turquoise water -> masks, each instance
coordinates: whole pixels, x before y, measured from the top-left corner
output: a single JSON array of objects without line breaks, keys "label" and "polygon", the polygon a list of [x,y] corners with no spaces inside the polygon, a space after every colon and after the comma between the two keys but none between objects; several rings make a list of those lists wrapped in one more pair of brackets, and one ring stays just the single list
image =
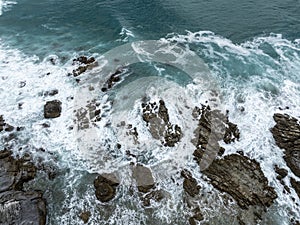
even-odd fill
[{"label": "turquoise water", "polygon": [[[202,209],[210,224],[237,224],[233,208],[225,207],[214,189],[205,181],[192,157],[193,147],[190,142],[194,128],[190,109],[207,101],[207,90],[213,87],[220,97],[219,107],[230,112],[230,120],[238,125],[241,131],[241,141],[223,146],[228,154],[241,150],[248,156],[257,160],[270,183],[280,196],[259,224],[264,225],[289,225],[292,217],[300,219],[299,200],[293,191],[290,195],[282,194],[283,187],[277,180],[273,167],[275,163],[289,170],[282,158],[282,152],[276,145],[269,130],[274,124],[272,117],[275,112],[284,112],[297,117],[300,111],[300,0],[276,1],[197,0],[133,1],[102,1],[20,0],[12,1],[0,0],[0,113],[12,125],[26,127],[14,140],[0,143],[0,149],[8,146],[20,154],[30,150],[37,162],[41,161],[54,168],[59,168],[58,178],[50,182],[42,172],[37,182],[30,185],[44,190],[48,205],[48,225],[83,224],[77,215],[85,209],[93,213],[89,224],[186,224],[189,212],[182,203],[182,179],[176,174],[183,168],[189,168],[202,186],[204,198],[200,200]],[[157,50],[165,52],[165,62],[173,57],[180,59],[177,65],[144,60],[145,56],[138,62],[127,67],[123,81],[108,93],[97,92],[85,94],[86,84],[93,85],[98,91],[110,71],[103,70],[105,61],[104,55],[125,44],[132,43],[136,52],[150,51],[148,46],[136,46],[137,41],[159,40],[167,45]],[[149,134],[140,117],[140,102],[145,97],[153,100],[164,99],[169,110],[171,120],[181,126],[184,131],[184,139],[172,149],[160,146],[156,141],[149,138]],[[169,192],[169,198],[151,209],[141,207],[137,194],[131,195],[130,171],[127,167],[131,161],[124,152],[129,149],[139,157],[140,161],[152,168],[154,175],[161,188]],[[102,111],[102,118],[91,136],[69,130],[70,126],[74,126],[73,110],[85,106],[87,100],[97,99]],[[93,180],[97,173],[117,171],[123,184],[112,204],[102,204],[94,198]],[[96,57],[100,66],[80,76],[80,84],[67,74],[73,70],[72,59],[83,54]],[[62,101],[63,111],[61,117],[53,120],[44,120],[42,110],[45,102],[55,98]],[[140,144],[135,146],[122,129],[116,126],[123,120],[139,128]],[[197,67],[173,50],[174,44],[201,61],[201,66]],[[108,60],[112,69],[127,52],[117,51]],[[58,93],[55,97],[43,96],[42,92],[57,89]],[[46,121],[51,126],[45,130],[40,126]],[[116,143],[121,143],[124,148],[116,149]],[[189,74],[180,69],[184,67],[193,74]],[[23,103],[23,110],[18,109],[18,103]],[[25,87],[20,88],[20,82],[26,82]],[[172,179],[176,179],[180,185],[174,185]],[[47,152],[38,151],[42,146]],[[55,59],[55,65],[51,63],[50,58]],[[287,108],[282,111],[278,107]]]}]

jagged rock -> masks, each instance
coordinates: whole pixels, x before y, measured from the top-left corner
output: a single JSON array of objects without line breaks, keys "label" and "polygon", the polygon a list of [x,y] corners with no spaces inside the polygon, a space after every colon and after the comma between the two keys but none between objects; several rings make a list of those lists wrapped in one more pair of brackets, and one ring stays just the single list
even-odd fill
[{"label": "jagged rock", "polygon": [[73,76],[76,77],[85,72],[89,69],[90,69],[96,66],[97,64],[97,63],[94,57],[92,57],[88,58],[84,56],[81,56],[76,59],[73,59],[73,65],[77,63],[78,64],[80,65],[77,69],[73,70]]},{"label": "jagged rock", "polygon": [[108,91],[110,89],[117,83],[121,81],[120,75],[125,71],[124,68],[118,68],[114,73],[110,75],[109,79],[106,81],[104,85],[104,86],[100,89],[104,92]]},{"label": "jagged rock", "polygon": [[54,101],[50,101],[46,102],[45,106],[44,107],[44,117],[47,118],[56,118],[60,116],[61,114],[61,109],[62,111],[61,105],[62,103],[58,100],[52,100]]},{"label": "jagged rock", "polygon": [[192,175],[188,170],[184,170],[181,172],[181,176],[184,177],[183,187],[186,192],[192,197],[194,197],[199,194],[199,191],[201,187],[198,184],[195,178],[194,179]]},{"label": "jagged rock", "polygon": [[295,180],[296,179],[292,178],[290,180],[292,186],[296,192],[300,200],[300,182]]},{"label": "jagged rock", "polygon": [[95,179],[94,184],[95,190],[96,188],[95,194],[98,200],[99,200],[102,202],[107,202],[111,200],[115,197],[116,193],[116,190],[119,184],[119,182],[117,178],[114,174],[103,174],[101,175],[100,175]]},{"label": "jagged rock", "polygon": [[81,220],[85,223],[89,223],[88,222],[90,218],[91,214],[89,211],[84,211],[86,212],[82,212],[79,216]]},{"label": "jagged rock", "polygon": [[276,165],[275,166],[275,172],[278,174],[277,179],[280,180],[284,179],[288,174],[288,171],[286,169],[280,168]]},{"label": "jagged rock", "polygon": [[0,152],[0,181],[1,179],[0,188],[0,224],[6,225],[15,224],[21,224],[44,225],[46,222],[46,205],[41,193],[36,191],[23,191],[23,183],[33,179],[36,173],[36,169],[34,165],[30,162],[28,156],[24,156],[23,158],[19,159],[14,159],[12,156],[12,151],[4,150]]},{"label": "jagged rock", "polygon": [[300,177],[300,129],[299,120],[286,114],[282,114],[276,113],[273,117],[276,123],[276,124],[271,130],[276,143],[279,147],[285,150],[285,154],[284,158],[287,164],[291,170],[296,176]]},{"label": "jagged rock", "polygon": [[74,121],[77,125],[78,130],[80,130],[87,129],[91,127],[91,125],[95,125],[95,123],[100,121],[101,119],[101,109],[99,109],[98,104],[97,102],[96,104],[96,100],[92,100],[92,101],[88,103],[85,107],[81,107],[81,108],[75,111],[75,113],[76,121]]},{"label": "jagged rock", "polygon": [[200,167],[201,170],[205,170],[216,157],[223,154],[225,150],[219,145],[219,141],[223,140],[227,144],[239,139],[240,133],[238,127],[234,123],[229,122],[228,117],[223,114],[217,110],[211,110],[209,106],[202,105],[202,108],[197,107],[194,109],[192,114],[195,119],[199,120],[197,129],[194,131],[195,137],[191,142],[197,147],[193,154]]},{"label": "jagged rock", "polygon": [[5,122],[5,121],[2,115],[0,115],[0,132],[4,131],[3,130],[7,132],[10,132],[14,130],[14,127],[6,123]]},{"label": "jagged rock", "polygon": [[223,192],[225,192],[232,196],[236,201],[239,206],[243,209],[248,209],[252,205],[264,207],[268,207],[273,204],[274,200],[278,197],[273,187],[268,186],[268,180],[264,175],[260,167],[259,163],[252,159],[236,154],[231,155],[227,155],[222,159],[215,159],[212,163],[207,169],[202,172],[211,179],[211,182],[214,187]]},{"label": "jagged rock", "polygon": [[198,223],[195,221],[201,221],[205,218],[204,217],[199,208],[200,207],[198,207],[194,209],[193,212],[194,215],[193,216],[189,218],[189,224],[191,225],[195,225]]},{"label": "jagged rock", "polygon": [[162,100],[160,100],[158,105],[156,102],[152,103],[151,102],[145,103],[142,104],[142,110],[143,114],[142,117],[143,119],[146,123],[153,138],[160,140],[161,140],[164,145],[170,147],[174,147],[176,143],[178,143],[180,140],[182,136],[182,132],[181,128],[177,125],[176,124],[174,125],[169,122],[169,117],[168,110],[165,105],[165,102]]},{"label": "jagged rock", "polygon": [[145,207],[149,207],[151,204],[151,200],[158,202],[162,200],[164,197],[164,192],[161,190],[154,190],[141,197],[142,202]]}]

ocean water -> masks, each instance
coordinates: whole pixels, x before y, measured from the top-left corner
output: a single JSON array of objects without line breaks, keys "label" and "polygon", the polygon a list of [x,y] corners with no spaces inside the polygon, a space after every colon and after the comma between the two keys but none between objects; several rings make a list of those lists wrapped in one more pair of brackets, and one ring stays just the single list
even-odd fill
[{"label": "ocean water", "polygon": [[[241,132],[240,141],[227,145],[223,143],[226,155],[242,150],[245,154],[259,162],[265,175],[278,194],[278,198],[259,224],[288,225],[292,217],[300,220],[299,200],[292,188],[291,194],[283,194],[283,186],[278,182],[273,168],[275,164],[288,170],[290,175],[296,179],[283,160],[283,151],[276,146],[269,129],[275,125],[272,117],[275,112],[287,113],[297,118],[300,114],[300,0],[276,1],[197,1],[193,0],[181,1],[98,1],[94,0],[84,1],[20,0],[12,1],[0,0],[0,113],[10,125],[25,127],[14,139],[7,139],[6,134],[1,134],[0,148],[11,147],[17,156],[30,151],[35,160],[59,171],[55,180],[46,180],[42,171],[37,180],[29,185],[43,190],[48,204],[47,225],[83,224],[78,215],[86,210],[91,212],[90,224],[187,224],[189,211],[183,204],[182,180],[178,174],[184,167],[190,169],[202,187],[201,193],[204,197],[199,200],[200,208],[210,224],[237,224],[235,210],[236,205],[224,205],[219,192],[207,183],[192,158],[194,148],[191,143],[196,125],[191,114],[193,108],[211,99],[211,92],[218,93],[215,107],[224,111],[229,109],[229,119],[237,124]],[[141,118],[140,105],[145,96],[153,102],[163,98],[169,111],[171,122],[180,126],[184,134],[182,140],[173,148],[164,147],[150,135]],[[149,209],[143,208],[136,194],[131,194],[133,184],[129,165],[134,159],[150,167],[159,187],[167,191],[167,197]],[[93,181],[97,173],[117,172],[122,184],[115,199],[110,204],[103,204],[95,199]],[[87,102],[96,100],[102,119],[87,132],[76,129],[74,111],[86,106]],[[100,65],[79,76],[79,84],[69,73],[76,68],[72,60],[81,55],[94,56]],[[107,93],[100,92],[103,83],[114,70],[126,65],[122,82]],[[58,99],[62,102],[62,113],[59,118],[48,120],[43,118],[43,107],[46,101]],[[126,129],[118,125],[123,121],[136,127],[139,133],[139,144],[134,142]],[[53,96],[44,96],[45,91],[57,89],[59,94]],[[126,149],[139,157],[135,159],[126,157]],[[46,123],[51,126],[45,129],[42,123]],[[121,144],[121,149],[117,149],[117,143]]]}]

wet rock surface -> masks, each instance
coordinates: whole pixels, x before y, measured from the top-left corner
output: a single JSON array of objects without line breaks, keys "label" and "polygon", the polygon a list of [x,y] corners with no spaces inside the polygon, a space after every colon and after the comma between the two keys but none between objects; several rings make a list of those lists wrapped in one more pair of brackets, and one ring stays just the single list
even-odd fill
[{"label": "wet rock surface", "polygon": [[92,100],[92,101],[85,106],[86,107],[81,107],[81,108],[75,111],[75,116],[76,120],[74,121],[77,125],[77,129],[80,130],[88,129],[89,128],[94,125],[95,125],[95,123],[100,121],[101,119],[101,110],[99,107],[99,103],[96,102],[96,100]]},{"label": "wet rock surface", "polygon": [[89,69],[91,69],[97,65],[97,63],[94,57],[87,58],[86,56],[81,56],[73,60],[73,65],[78,65],[78,68],[74,70],[73,71],[73,76],[76,77],[87,71]]},{"label": "wet rock surface", "polygon": [[182,131],[180,127],[176,124],[175,125],[170,123],[169,118],[168,110],[163,100],[160,100],[159,103],[153,102],[152,104],[151,102],[145,103],[142,104],[142,111],[143,113],[142,117],[143,119],[146,123],[153,138],[158,139],[156,140],[161,140],[162,144],[169,147],[174,147],[176,143],[178,143],[180,140],[182,136]]},{"label": "wet rock surface", "polygon": [[285,150],[285,154],[284,158],[287,164],[287,165],[296,176],[300,177],[300,127],[299,120],[286,114],[282,114],[276,113],[273,117],[276,123],[276,124],[271,130],[276,143],[279,147]]},{"label": "wet rock surface", "polygon": [[0,132],[4,131],[9,132],[13,131],[14,129],[14,127],[5,122],[5,121],[2,115],[0,115]]},{"label": "wet rock surface", "polygon": [[96,190],[95,189],[95,194],[98,200],[102,202],[107,202],[113,199],[116,195],[116,190],[119,184],[118,178],[113,174],[102,174],[97,177],[94,182],[94,186]]},{"label": "wet rock surface", "polygon": [[15,224],[23,224],[42,225],[46,223],[46,203],[42,197],[42,193],[35,191],[23,191],[23,184],[31,180],[35,177],[36,173],[36,169],[34,165],[30,162],[28,157],[24,157],[20,159],[14,159],[11,152],[7,150],[2,150],[4,151],[0,151],[0,181],[1,179],[0,188],[0,224],[6,225]]},{"label": "wet rock surface", "polygon": [[259,164],[254,160],[240,155],[235,154],[226,156],[222,159],[218,159],[214,160],[212,164],[207,169],[202,172],[211,179],[211,183],[214,187],[223,192],[227,193],[234,198],[239,206],[243,209],[247,209],[252,205],[264,207],[268,207],[272,205],[277,196],[274,188],[269,186],[267,178],[264,175],[261,169]]},{"label": "wet rock surface", "polygon": [[45,105],[44,106],[44,117],[47,118],[56,118],[60,116],[61,114],[62,107],[61,106],[62,103],[58,100],[54,100],[52,101],[47,101]]},{"label": "wet rock surface", "polygon": [[184,178],[183,187],[185,191],[186,192],[192,197],[194,197],[199,194],[199,191],[201,187],[198,184],[195,178],[194,179],[192,175],[188,170],[184,170],[181,172],[181,176]]},{"label": "wet rock surface", "polygon": [[296,192],[300,200],[300,181],[297,181],[293,178],[291,178],[290,181],[292,186]]},{"label": "wet rock surface", "polygon": [[125,71],[124,68],[120,68],[118,69],[112,74],[110,76],[101,89],[102,92],[105,92],[112,88],[114,85],[121,81],[121,74]]},{"label": "wet rock surface", "polygon": [[200,167],[201,171],[202,170],[206,169],[209,165],[218,155],[223,155],[224,149],[219,145],[219,141],[223,140],[227,144],[239,139],[240,133],[238,127],[234,124],[229,121],[228,117],[217,110],[211,110],[209,106],[202,105],[202,108],[197,107],[194,109],[192,114],[195,119],[198,120],[198,128],[194,131],[195,137],[191,142],[197,147],[193,154]]},{"label": "wet rock surface", "polygon": [[79,217],[84,223],[88,223],[89,220],[91,216],[91,213],[89,211],[85,211],[85,212],[80,213]]}]

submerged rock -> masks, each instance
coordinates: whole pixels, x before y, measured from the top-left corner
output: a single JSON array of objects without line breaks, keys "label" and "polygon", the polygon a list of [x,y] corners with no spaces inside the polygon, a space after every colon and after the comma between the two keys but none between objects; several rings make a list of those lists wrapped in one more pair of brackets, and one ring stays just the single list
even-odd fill
[{"label": "submerged rock", "polygon": [[182,136],[182,132],[181,128],[177,125],[176,124],[174,125],[170,123],[169,118],[168,110],[163,100],[160,100],[158,105],[156,102],[152,103],[151,102],[145,103],[142,104],[142,110],[143,114],[142,117],[143,119],[146,123],[153,138],[160,140],[161,140],[164,145],[170,147],[174,147],[176,143],[178,143],[180,140]]},{"label": "submerged rock", "polygon": [[206,176],[210,178],[213,186],[219,190],[227,193],[234,198],[239,206],[243,209],[247,209],[252,205],[264,207],[268,207],[272,205],[274,201],[277,197],[277,195],[273,187],[268,186],[268,180],[264,175],[260,167],[259,163],[254,160],[247,157],[236,154],[231,155],[227,155],[222,159],[215,159],[211,165],[205,170],[203,172]]},{"label": "submerged rock", "polygon": [[284,158],[287,164],[291,170],[296,176],[300,177],[300,127],[299,120],[286,114],[282,114],[276,113],[273,117],[276,123],[276,124],[271,130],[276,143],[279,147],[285,150],[285,154]]},{"label": "submerged rock", "polygon": [[44,225],[46,222],[46,205],[45,201],[42,197],[42,193],[35,191],[23,191],[23,183],[31,180],[35,177],[36,173],[36,169],[34,165],[30,162],[28,158],[24,157],[20,159],[14,159],[11,152],[7,150],[0,151],[0,220],[0,224],[21,224]]},{"label": "submerged rock", "polygon": [[116,193],[116,190],[119,184],[119,182],[117,178],[114,174],[104,174],[100,175],[95,179],[94,184],[95,190],[96,188],[95,194],[98,200],[102,202],[107,202],[111,200],[115,197]]},{"label": "submerged rock", "polygon": [[62,103],[58,100],[52,100],[54,101],[50,101],[46,102],[45,106],[44,107],[44,117],[47,118],[56,118],[60,116],[61,114],[61,109],[62,111],[61,105]]}]

